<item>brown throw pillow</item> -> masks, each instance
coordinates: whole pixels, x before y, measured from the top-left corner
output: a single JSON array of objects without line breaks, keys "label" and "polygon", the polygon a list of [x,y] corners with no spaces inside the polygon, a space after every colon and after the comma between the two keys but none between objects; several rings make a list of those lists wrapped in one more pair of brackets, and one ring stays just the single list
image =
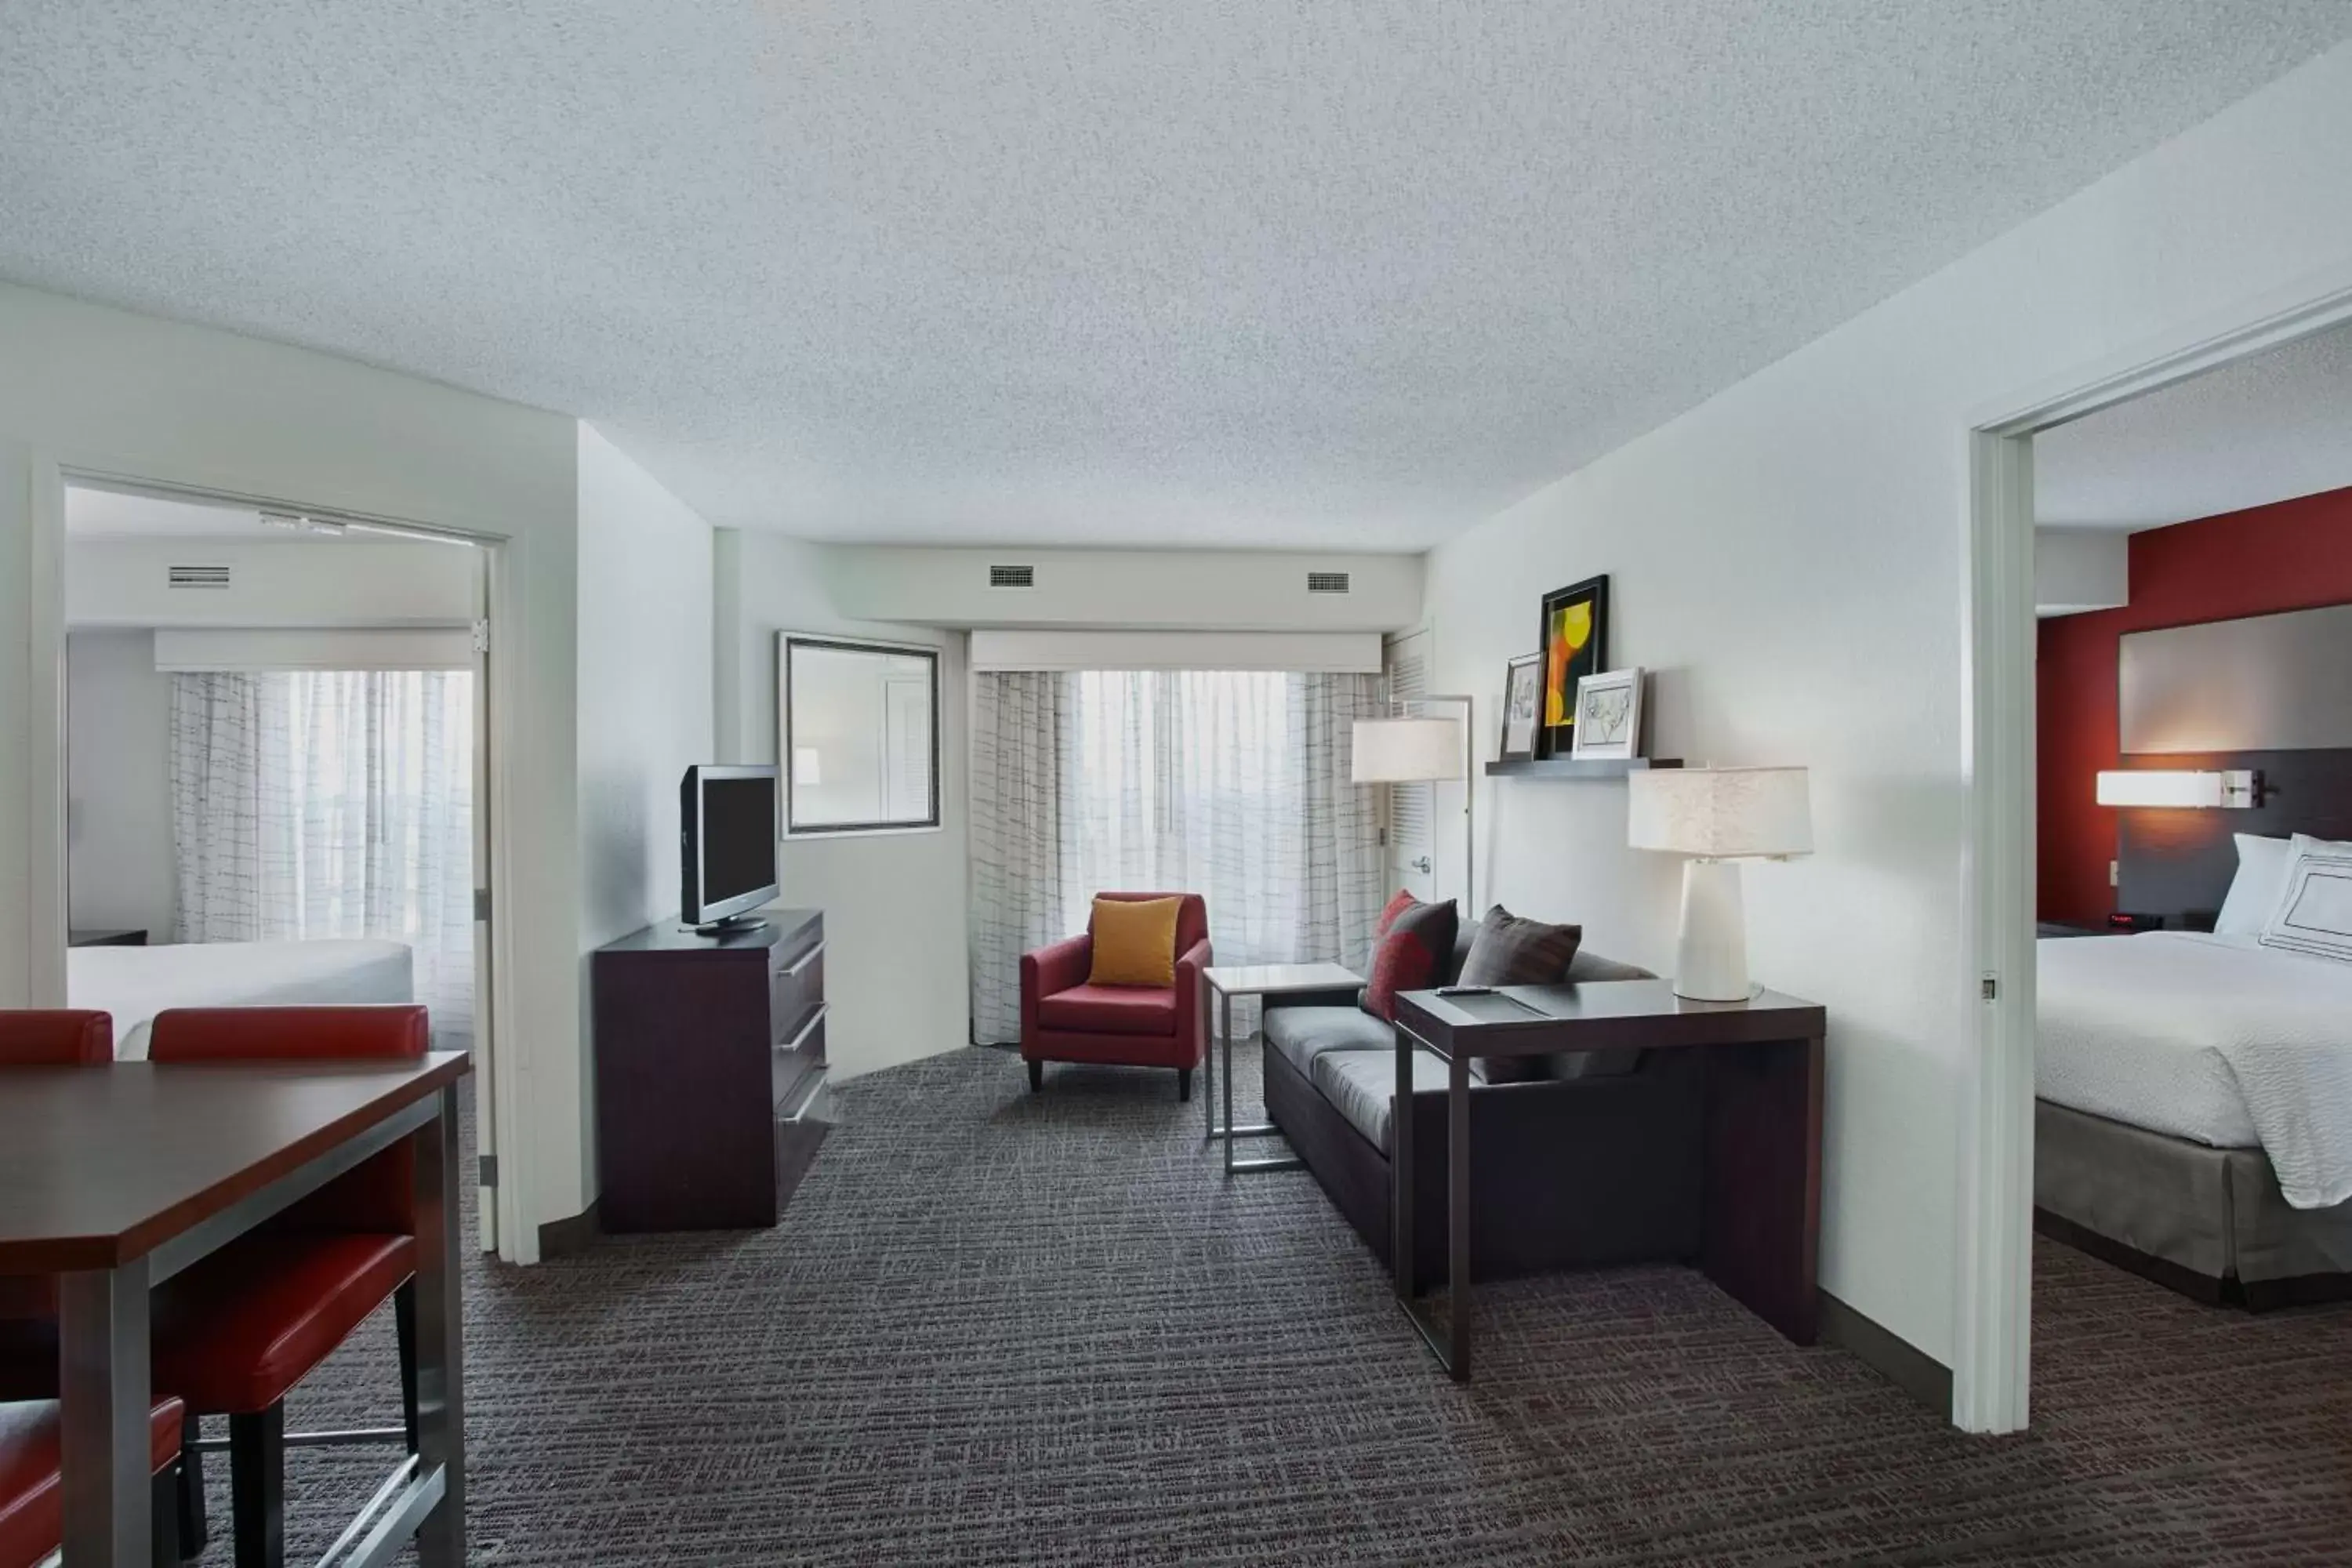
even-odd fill
[{"label": "brown throw pillow", "polygon": [[1457,922],[1456,905],[1450,900],[1441,903],[1413,903],[1391,919],[1375,949],[1370,982],[1360,1003],[1362,1010],[1385,1020],[1394,1020],[1396,995],[1401,992],[1426,988],[1438,984],[1454,943]]},{"label": "brown throw pillow", "polygon": [[1181,899],[1174,898],[1139,900],[1097,898],[1090,928],[1093,940],[1090,984],[1169,987],[1174,985],[1174,942]]},{"label": "brown throw pillow", "polygon": [[[1498,904],[1489,910],[1475,934],[1458,984],[1491,986],[1554,984],[1563,982],[1580,945],[1581,927],[1577,925],[1554,925],[1515,916]],[[1482,1070],[1488,1083],[1525,1081],[1547,1076],[1540,1061],[1528,1058],[1480,1058]]]}]

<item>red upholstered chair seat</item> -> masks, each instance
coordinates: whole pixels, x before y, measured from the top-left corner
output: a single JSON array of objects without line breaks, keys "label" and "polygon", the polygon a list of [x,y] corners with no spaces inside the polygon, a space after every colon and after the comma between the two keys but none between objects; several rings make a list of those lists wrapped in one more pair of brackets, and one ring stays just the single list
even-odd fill
[{"label": "red upholstered chair seat", "polygon": [[256,1233],[237,1239],[160,1289],[154,1300],[154,1384],[176,1392],[199,1415],[257,1413],[277,1403],[415,1273],[416,1247],[411,1236]]},{"label": "red upholstered chair seat", "polygon": [[1174,990],[1153,987],[1108,986],[1089,983],[1041,997],[1037,1005],[1040,1021],[1053,1029],[1129,1035],[1172,1036],[1175,1032],[1177,1008]]},{"label": "red upholstered chair seat", "polygon": [[[0,1405],[0,1568],[30,1568],[59,1547],[62,1531],[61,1433],[59,1405],[51,1401]],[[159,1473],[173,1463],[180,1450],[183,1407],[179,1400],[167,1398],[155,1405],[151,1416],[151,1469]]]}]

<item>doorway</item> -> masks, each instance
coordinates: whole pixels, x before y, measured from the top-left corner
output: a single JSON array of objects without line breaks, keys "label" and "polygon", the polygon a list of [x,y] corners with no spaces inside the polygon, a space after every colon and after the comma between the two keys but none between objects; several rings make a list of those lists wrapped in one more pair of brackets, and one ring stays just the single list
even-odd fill
[{"label": "doorway", "polygon": [[144,1056],[147,1021],[163,1006],[420,1000],[431,1010],[434,1048],[470,1052],[481,1247],[493,1253],[520,1236],[520,1193],[497,1180],[502,1122],[510,1135],[499,955],[500,701],[491,624],[502,570],[502,541],[400,521],[68,472],[58,503],[57,905],[40,918],[62,950],[50,994],[114,1016],[119,1058]]},{"label": "doorway", "polygon": [[1968,834],[1962,879],[1968,908],[1962,979],[1973,1012],[1975,1043],[1962,1088],[1953,1420],[1965,1430],[1993,1433],[2023,1430],[2030,1415],[2038,1014],[2036,975],[2037,810],[2034,438],[2048,431],[2352,321],[2352,279],[2338,278],[2291,302],[2248,309],[2235,326],[2083,369],[2056,392],[2038,392],[1990,411],[1969,429],[1970,499],[1966,513],[1968,652],[1964,665]]}]

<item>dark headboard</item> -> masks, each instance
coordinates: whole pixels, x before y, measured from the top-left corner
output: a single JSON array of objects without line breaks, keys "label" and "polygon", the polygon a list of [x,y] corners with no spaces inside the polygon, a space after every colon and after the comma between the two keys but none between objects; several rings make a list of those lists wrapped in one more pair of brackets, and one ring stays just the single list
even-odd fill
[{"label": "dark headboard", "polygon": [[2285,837],[2298,832],[2330,839],[2352,839],[2352,749],[2126,755],[2123,766],[2210,771],[2251,769],[2260,772],[2265,794],[2263,805],[2242,809],[2121,809],[2116,908],[2137,912],[2161,913],[2177,926],[2183,915],[2218,910],[2236,869],[2235,833]]},{"label": "dark headboard", "polygon": [[2234,833],[2284,837],[2298,832],[2332,839],[2352,838],[2352,606],[2336,605],[2128,634],[2120,639],[2118,710],[2124,767],[2205,771],[2255,770],[2263,777],[2263,805],[2251,809],[2127,809],[2119,813],[2117,908],[2170,917],[2218,910],[2236,868]]}]

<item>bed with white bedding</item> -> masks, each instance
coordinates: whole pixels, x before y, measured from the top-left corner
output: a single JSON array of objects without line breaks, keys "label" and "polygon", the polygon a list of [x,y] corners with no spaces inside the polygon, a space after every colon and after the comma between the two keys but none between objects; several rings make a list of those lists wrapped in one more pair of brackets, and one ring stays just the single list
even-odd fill
[{"label": "bed with white bedding", "polygon": [[2157,1277],[2211,1299],[2241,1295],[2252,1305],[2332,1293],[2352,1268],[2352,963],[2264,946],[2255,934],[2158,931],[2139,935],[2045,940],[2038,944],[2037,1207],[2068,1240],[2098,1239],[2158,1264]]},{"label": "bed with white bedding", "polygon": [[118,1060],[144,1059],[151,1020],[159,1012],[171,1007],[219,1007],[408,1002],[414,998],[412,952],[406,944],[381,940],[318,940],[79,948],[68,952],[68,999],[73,1007],[104,1010],[112,1016]]}]

